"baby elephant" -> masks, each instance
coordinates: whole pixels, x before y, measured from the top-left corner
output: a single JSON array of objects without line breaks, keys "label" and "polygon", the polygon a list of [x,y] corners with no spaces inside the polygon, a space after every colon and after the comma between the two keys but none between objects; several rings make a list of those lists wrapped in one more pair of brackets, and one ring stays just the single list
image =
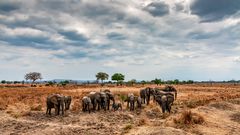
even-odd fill
[{"label": "baby elephant", "polygon": [[91,101],[90,97],[86,96],[85,95],[82,99],[82,111],[84,112],[88,111],[90,114],[90,107]]},{"label": "baby elephant", "polygon": [[135,96],[135,99],[137,103],[137,108],[140,108],[141,110],[142,106],[142,98],[138,96]]},{"label": "baby elephant", "polygon": [[122,110],[122,104],[120,103],[113,103],[112,105],[112,109],[115,111],[119,110],[118,109]]},{"label": "baby elephant", "polygon": [[129,108],[129,103],[130,105],[130,111],[134,111],[135,102],[135,98],[133,93],[129,93],[126,100],[124,101],[127,102],[127,108]]},{"label": "baby elephant", "polygon": [[171,110],[171,107],[173,103],[174,99],[174,96],[172,95],[157,95],[155,100],[156,100],[161,107],[162,108],[162,112],[165,113],[165,111],[168,111],[170,114]]},{"label": "baby elephant", "polygon": [[64,96],[65,110],[69,110],[70,108],[71,103],[72,99],[71,96]]}]

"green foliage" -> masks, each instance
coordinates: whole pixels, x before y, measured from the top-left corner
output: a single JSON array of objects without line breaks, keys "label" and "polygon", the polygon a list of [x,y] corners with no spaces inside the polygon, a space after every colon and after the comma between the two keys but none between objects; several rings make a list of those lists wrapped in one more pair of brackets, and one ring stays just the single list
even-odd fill
[{"label": "green foliage", "polygon": [[188,80],[187,83],[189,84],[193,84],[195,82],[192,80]]},{"label": "green foliage", "polygon": [[4,84],[6,83],[6,80],[2,80],[1,83]]},{"label": "green foliage", "polygon": [[116,74],[112,75],[111,79],[118,82],[116,83],[119,84],[119,82],[123,82],[125,77],[123,74],[119,73],[114,73]]},{"label": "green foliage", "polygon": [[153,83],[158,85],[163,83],[161,79],[159,79],[156,78],[150,82],[154,82]]},{"label": "green foliage", "polygon": [[179,84],[181,82],[177,79],[176,78],[173,82],[173,84]]},{"label": "green foliage", "polygon": [[22,82],[16,81],[12,82],[15,84],[21,83]]},{"label": "green foliage", "polygon": [[103,82],[103,81],[108,79],[109,75],[108,74],[103,72],[100,72],[96,74],[96,76],[97,80],[101,80],[102,84]]},{"label": "green foliage", "polygon": [[143,86],[147,83],[145,80],[142,80],[141,83]]},{"label": "green foliage", "polygon": [[127,96],[125,95],[120,95],[121,102],[123,103],[127,98]]},{"label": "green foliage", "polygon": [[50,81],[49,80],[45,86],[53,86],[55,83],[56,82]]},{"label": "green foliage", "polygon": [[126,83],[130,86],[132,86],[137,83],[136,79],[133,79],[129,81]]},{"label": "green foliage", "polygon": [[63,81],[59,82],[59,85],[64,86],[65,86],[70,83],[68,80]]}]

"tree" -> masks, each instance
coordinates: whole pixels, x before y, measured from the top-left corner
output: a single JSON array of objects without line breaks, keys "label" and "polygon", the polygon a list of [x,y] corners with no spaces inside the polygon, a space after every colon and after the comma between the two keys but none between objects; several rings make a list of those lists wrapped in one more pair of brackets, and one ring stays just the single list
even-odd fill
[{"label": "tree", "polygon": [[162,82],[161,79],[154,78],[156,79],[152,80],[153,84],[154,83],[158,85],[163,83]]},{"label": "tree", "polygon": [[117,85],[120,83],[118,82],[122,82],[124,80],[125,76],[123,74],[119,73],[114,73],[116,74],[112,75],[111,79],[115,81],[117,81]]},{"label": "tree", "polygon": [[181,82],[177,79],[176,78],[173,82],[173,84],[179,84]]},{"label": "tree", "polygon": [[128,86],[132,86],[137,83],[136,79],[131,79],[133,80],[129,80],[127,83]]},{"label": "tree", "polygon": [[59,82],[59,85],[64,86],[65,86],[70,83],[68,80],[63,81]]},{"label": "tree", "polygon": [[142,80],[141,83],[143,86],[147,83],[145,80]]},{"label": "tree", "polygon": [[2,80],[1,83],[4,84],[6,83],[6,80]]},{"label": "tree", "polygon": [[27,73],[25,76],[25,79],[28,80],[32,80],[32,82],[33,84],[36,80],[41,79],[42,79],[41,73],[35,72],[29,72],[31,73]]},{"label": "tree", "polygon": [[103,72],[100,72],[96,74],[96,76],[97,80],[101,80],[102,85],[104,80],[108,80],[109,75],[108,74]]}]

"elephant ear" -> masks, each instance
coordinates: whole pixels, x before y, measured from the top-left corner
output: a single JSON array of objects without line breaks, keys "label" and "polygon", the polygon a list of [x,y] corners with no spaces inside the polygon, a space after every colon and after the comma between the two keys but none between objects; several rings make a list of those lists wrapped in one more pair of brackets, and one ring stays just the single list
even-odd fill
[{"label": "elephant ear", "polygon": [[167,101],[167,96],[165,95],[163,95],[161,99],[163,103],[164,102]]},{"label": "elephant ear", "polygon": [[54,104],[58,104],[58,98],[56,96],[52,96],[54,97],[51,97],[50,101]]}]

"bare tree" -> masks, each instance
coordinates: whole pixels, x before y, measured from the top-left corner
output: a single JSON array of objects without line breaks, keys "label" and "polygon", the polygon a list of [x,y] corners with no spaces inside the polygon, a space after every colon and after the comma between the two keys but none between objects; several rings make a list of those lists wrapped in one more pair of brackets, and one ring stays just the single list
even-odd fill
[{"label": "bare tree", "polygon": [[32,80],[32,82],[33,84],[36,80],[41,79],[42,79],[41,73],[35,72],[29,72],[31,73],[27,73],[25,76],[25,79],[28,80]]}]

